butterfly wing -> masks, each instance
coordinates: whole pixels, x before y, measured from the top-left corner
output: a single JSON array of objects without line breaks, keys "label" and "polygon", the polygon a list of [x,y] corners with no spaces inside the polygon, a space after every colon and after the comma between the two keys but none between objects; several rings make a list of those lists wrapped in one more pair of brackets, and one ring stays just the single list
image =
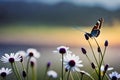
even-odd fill
[{"label": "butterfly wing", "polygon": [[96,23],[96,24],[93,28],[90,34],[91,34],[91,37],[98,37],[100,33],[101,25],[102,27],[103,19],[101,17]]}]

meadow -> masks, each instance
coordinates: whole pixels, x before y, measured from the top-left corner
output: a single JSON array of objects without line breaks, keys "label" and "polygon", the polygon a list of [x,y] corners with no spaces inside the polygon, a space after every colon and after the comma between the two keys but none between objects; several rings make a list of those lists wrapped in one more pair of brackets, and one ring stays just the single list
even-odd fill
[{"label": "meadow", "polygon": [[[80,58],[83,62],[81,63],[85,66],[81,68],[81,69],[86,71],[90,73],[94,72],[93,71],[90,64],[85,55],[82,54],[81,49],[83,46],[87,51],[87,53],[90,58],[92,58],[92,61],[94,61],[93,57],[92,56],[92,52],[87,41],[85,40],[84,36],[84,32],[80,31],[82,30],[88,32],[90,32],[92,28],[92,26],[86,27],[80,26],[78,30],[74,29],[74,26],[57,26],[35,25],[18,25],[14,24],[16,25],[10,25],[2,26],[0,29],[0,54],[1,56],[5,53],[11,54],[9,53],[15,53],[20,50],[24,50],[25,51],[29,48],[33,48],[37,49],[40,53],[41,55],[37,62],[37,73],[38,80],[43,79],[44,75],[45,74],[41,72],[45,72],[47,62],[51,62],[51,67],[49,68],[54,70],[58,73],[58,77],[57,80],[59,80],[59,78],[61,74],[61,60],[60,62],[61,56],[62,55],[53,53],[54,49],[55,51],[57,47],[61,46],[65,46],[69,47],[72,52],[76,55],[80,57]],[[119,63],[120,53],[119,55],[120,49],[119,51],[120,45],[120,31],[120,25],[118,22],[114,22],[112,26],[108,25],[105,25],[102,27],[100,36],[97,38],[96,38],[103,52],[104,48],[104,44],[105,40],[108,40],[109,44],[108,49],[107,47],[106,53],[104,58],[104,62],[110,65],[110,67],[114,67],[114,71],[115,69],[119,74],[120,72],[119,68],[120,66],[120,61]],[[93,39],[90,40],[90,41],[95,51],[95,53],[97,53],[97,46]],[[7,80],[11,80],[15,78],[13,74],[12,74],[5,79]],[[4,64],[1,62],[0,61],[1,66],[6,66],[10,67],[10,65],[8,64]],[[89,79],[89,77],[87,76],[82,79],[84,80]],[[76,78],[76,76],[74,80],[78,80]],[[96,75],[92,75],[95,77],[96,77]],[[75,73],[73,75],[77,76],[75,74]],[[94,54],[96,55],[98,54]],[[73,80],[72,78],[71,80]]]}]

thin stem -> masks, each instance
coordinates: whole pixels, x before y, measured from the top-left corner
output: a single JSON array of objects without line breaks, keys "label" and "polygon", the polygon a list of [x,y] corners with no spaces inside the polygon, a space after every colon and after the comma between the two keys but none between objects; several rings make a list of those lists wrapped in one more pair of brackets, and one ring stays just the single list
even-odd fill
[{"label": "thin stem", "polygon": [[100,54],[102,58],[102,54],[100,46],[95,38],[94,39],[97,45],[100,49]]},{"label": "thin stem", "polygon": [[82,73],[80,80],[83,80],[83,75]]},{"label": "thin stem", "polygon": [[66,71],[63,76],[63,80],[66,76]]},{"label": "thin stem", "polygon": [[27,80],[28,80],[28,76],[29,64],[31,57],[29,57],[27,63],[26,72],[27,76]]},{"label": "thin stem", "polygon": [[76,72],[77,77],[78,79],[76,80],[80,80],[78,73]]},{"label": "thin stem", "polygon": [[69,69],[67,77],[67,80],[69,80],[69,77],[71,69]]},{"label": "thin stem", "polygon": [[14,73],[17,79],[18,80],[19,80],[19,78],[14,67],[13,63],[11,63],[11,66]]},{"label": "thin stem", "polygon": [[74,80],[72,73],[70,71],[71,80]]},{"label": "thin stem", "polygon": [[62,53],[62,73],[61,71],[62,80],[63,80],[63,57],[64,55]]},{"label": "thin stem", "polygon": [[[24,71],[26,72],[23,62],[21,62],[23,70]],[[26,77],[23,77],[24,80],[26,80]]]},{"label": "thin stem", "polygon": [[84,73],[86,76],[90,77],[91,80],[95,80],[91,75]]},{"label": "thin stem", "polygon": [[15,63],[14,64],[16,72],[16,73],[18,76],[20,80],[22,80],[21,76],[20,75],[17,67]]},{"label": "thin stem", "polygon": [[91,64],[91,61],[87,54],[86,55],[86,56],[90,64]]},{"label": "thin stem", "polygon": [[95,67],[95,71],[98,77],[99,77],[99,75]]},{"label": "thin stem", "polygon": [[48,71],[48,68],[46,68],[44,75],[43,80],[45,80],[47,71]]},{"label": "thin stem", "polygon": [[32,71],[32,80],[38,80],[36,78],[35,71],[34,67],[31,67]]},{"label": "thin stem", "polygon": [[102,64],[105,54],[107,46],[106,48],[105,46],[104,52],[102,57],[100,65],[101,64]]},{"label": "thin stem", "polygon": [[92,51],[94,58],[96,62],[97,66],[99,66],[98,61],[97,63],[97,59],[94,52],[93,48],[89,40],[88,41],[88,42]]},{"label": "thin stem", "polygon": [[105,73],[105,77],[108,79],[106,80],[110,80],[109,76],[106,74]]},{"label": "thin stem", "polygon": [[99,77],[98,75],[99,79],[100,80],[101,80],[101,64],[99,67]]}]

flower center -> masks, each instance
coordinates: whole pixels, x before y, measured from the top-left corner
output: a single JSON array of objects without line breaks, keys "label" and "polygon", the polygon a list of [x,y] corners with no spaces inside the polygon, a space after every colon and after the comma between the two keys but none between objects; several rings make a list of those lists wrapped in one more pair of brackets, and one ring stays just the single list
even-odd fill
[{"label": "flower center", "polygon": [[9,58],[9,62],[12,63],[15,61],[14,58]]},{"label": "flower center", "polygon": [[114,76],[113,75],[112,80],[117,80],[117,78],[118,77]]},{"label": "flower center", "polygon": [[2,72],[1,75],[1,77],[6,77],[7,74],[4,72]]},{"label": "flower center", "polygon": [[70,60],[68,64],[69,64],[70,67],[74,67],[75,65],[75,61],[74,60]]},{"label": "flower center", "polygon": [[63,54],[66,53],[66,49],[64,48],[60,48],[59,53]]},{"label": "flower center", "polygon": [[32,57],[33,55],[32,51],[31,53],[30,51],[29,56]]}]

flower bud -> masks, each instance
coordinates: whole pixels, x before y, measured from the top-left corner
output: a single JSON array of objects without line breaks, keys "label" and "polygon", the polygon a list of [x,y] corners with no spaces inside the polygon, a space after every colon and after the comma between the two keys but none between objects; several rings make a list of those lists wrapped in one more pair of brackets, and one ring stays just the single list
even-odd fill
[{"label": "flower bud", "polygon": [[60,48],[59,51],[59,53],[64,54],[66,53],[66,49],[64,48]]},{"label": "flower bud", "polygon": [[92,61],[91,66],[94,70],[95,68],[95,66],[93,62]]},{"label": "flower bud", "polygon": [[25,71],[22,71],[22,76],[25,78],[27,75]]},{"label": "flower bud", "polygon": [[86,34],[84,34],[86,40],[89,40],[89,37],[87,32]]},{"label": "flower bud", "polygon": [[104,70],[106,72],[109,66],[110,65],[106,64]]},{"label": "flower bud", "polygon": [[47,64],[47,68],[49,68],[51,66],[51,62],[48,62]]},{"label": "flower bud", "polygon": [[83,48],[81,48],[82,53],[85,54],[87,53],[85,49]]},{"label": "flower bud", "polygon": [[105,47],[109,46],[108,45],[108,41],[106,40],[104,44]]},{"label": "flower bud", "polygon": [[31,67],[35,67],[33,66],[35,65],[33,61],[30,62]]},{"label": "flower bud", "polygon": [[97,50],[100,54],[101,52],[101,50],[99,46]]}]

